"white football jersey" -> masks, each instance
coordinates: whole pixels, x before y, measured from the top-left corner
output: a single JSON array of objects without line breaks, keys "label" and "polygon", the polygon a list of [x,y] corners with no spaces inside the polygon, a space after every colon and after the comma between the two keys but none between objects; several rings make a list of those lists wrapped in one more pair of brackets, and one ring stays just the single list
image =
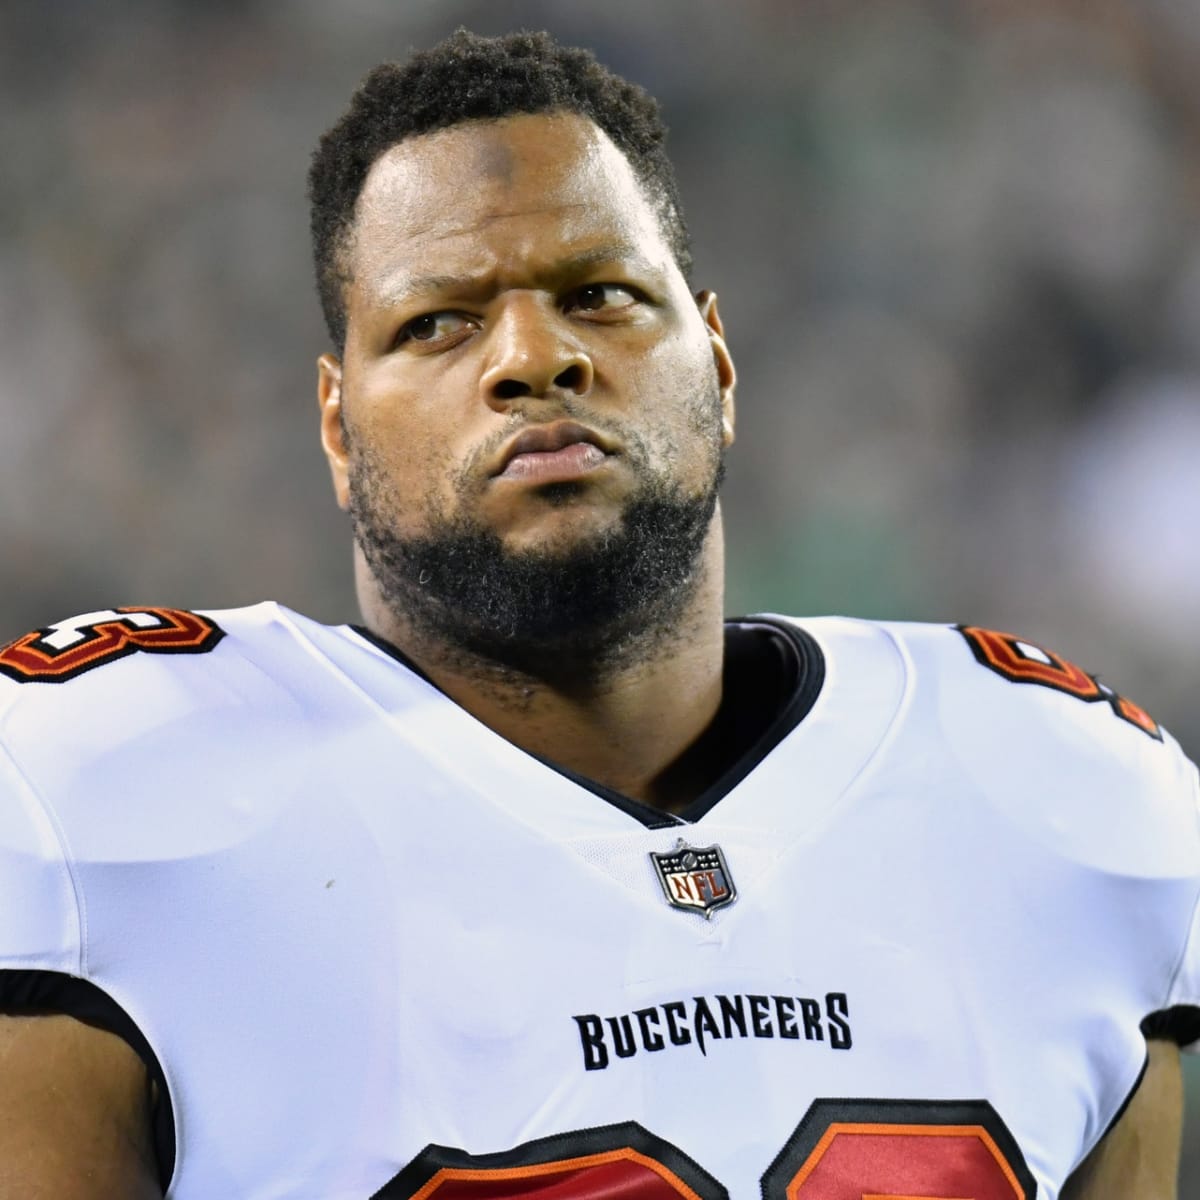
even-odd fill
[{"label": "white football jersey", "polygon": [[[677,818],[608,792],[523,752],[482,725],[371,636],[266,605],[205,615],[156,608],[92,613],[29,635],[0,650],[0,1009],[56,1008],[107,1024],[131,1042],[162,1086],[158,1152],[173,1200],[491,1200],[545,1193],[547,1200],[857,1200],[864,1196],[1048,1200],[1119,1115],[1145,1068],[1143,1024],[1184,1044],[1200,1037],[1200,816],[1195,769],[1145,712],[1062,659],[1009,635],[962,627],[751,617],[729,636],[766,647],[788,682],[762,676],[761,690],[778,714],[732,770]],[[755,708],[756,675],[738,682],[739,703]]]}]

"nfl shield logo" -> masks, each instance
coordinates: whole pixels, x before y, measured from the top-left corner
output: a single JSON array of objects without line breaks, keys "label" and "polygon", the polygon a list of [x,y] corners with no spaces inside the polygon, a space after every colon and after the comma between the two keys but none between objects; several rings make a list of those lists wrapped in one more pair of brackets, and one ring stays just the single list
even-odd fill
[{"label": "nfl shield logo", "polygon": [[671,905],[684,910],[700,912],[709,920],[715,910],[733,903],[737,893],[722,852],[719,846],[697,847],[689,846],[680,838],[674,850],[666,853],[649,853],[665,895]]}]

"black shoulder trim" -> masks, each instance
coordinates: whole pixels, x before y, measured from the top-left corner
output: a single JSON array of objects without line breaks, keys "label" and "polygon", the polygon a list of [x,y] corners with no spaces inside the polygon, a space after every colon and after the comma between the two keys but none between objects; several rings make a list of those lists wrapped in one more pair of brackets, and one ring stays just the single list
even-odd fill
[{"label": "black shoulder trim", "polygon": [[157,1086],[157,1100],[153,1112],[153,1131],[159,1180],[165,1194],[174,1172],[176,1151],[174,1116],[170,1095],[160,1063],[146,1039],[132,1019],[112,997],[91,982],[62,973],[40,970],[0,969],[0,1011],[8,1015],[66,1015],[119,1036],[139,1055]]},{"label": "black shoulder trim", "polygon": [[1180,1046],[1186,1046],[1200,1040],[1200,1006],[1179,1005],[1149,1014],[1141,1023],[1141,1031],[1147,1040],[1169,1040]]}]

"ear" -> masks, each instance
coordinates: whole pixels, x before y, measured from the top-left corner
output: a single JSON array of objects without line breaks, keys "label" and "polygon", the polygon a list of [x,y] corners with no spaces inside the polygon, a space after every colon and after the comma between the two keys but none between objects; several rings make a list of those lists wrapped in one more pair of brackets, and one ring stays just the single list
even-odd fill
[{"label": "ear", "polygon": [[722,322],[718,312],[716,292],[706,289],[697,293],[695,298],[701,317],[705,324],[711,347],[718,378],[723,420],[723,444],[728,447],[734,440],[736,370],[725,340]]},{"label": "ear", "polygon": [[330,469],[336,500],[340,508],[347,511],[349,504],[349,480],[348,458],[342,412],[342,366],[336,358],[329,354],[323,354],[317,359],[321,442]]}]

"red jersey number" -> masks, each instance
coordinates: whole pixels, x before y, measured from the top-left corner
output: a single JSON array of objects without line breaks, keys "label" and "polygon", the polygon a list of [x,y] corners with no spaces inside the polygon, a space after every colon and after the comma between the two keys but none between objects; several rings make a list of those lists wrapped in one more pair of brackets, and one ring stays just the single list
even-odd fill
[{"label": "red jersey number", "polygon": [[29,633],[0,648],[0,673],[21,683],[61,683],[137,651],[159,654],[199,654],[212,650],[225,634],[211,619],[187,611],[160,607],[125,607],[87,614]]},{"label": "red jersey number", "polygon": [[1116,715],[1156,740],[1162,741],[1162,732],[1157,722],[1143,709],[1070,662],[1035,644],[1012,634],[969,625],[955,626],[966,640],[978,662],[1010,682],[1034,684],[1058,690],[1089,703],[1106,701]]},{"label": "red jersey number", "polygon": [[541,1200],[729,1200],[727,1190],[686,1155],[633,1121],[540,1139],[497,1154],[474,1156],[462,1151],[430,1145],[370,1200],[517,1200],[534,1196]]},{"label": "red jersey number", "polygon": [[[1035,1200],[1036,1184],[1014,1139],[994,1109],[985,1101],[941,1102],[825,1099],[815,1101],[760,1181],[763,1200],[861,1200],[865,1197],[902,1197],[906,1200],[952,1196],[961,1200]],[[680,1150],[633,1122],[540,1139],[499,1154],[478,1156],[430,1145],[370,1200],[595,1200],[728,1200],[728,1190]]]}]

